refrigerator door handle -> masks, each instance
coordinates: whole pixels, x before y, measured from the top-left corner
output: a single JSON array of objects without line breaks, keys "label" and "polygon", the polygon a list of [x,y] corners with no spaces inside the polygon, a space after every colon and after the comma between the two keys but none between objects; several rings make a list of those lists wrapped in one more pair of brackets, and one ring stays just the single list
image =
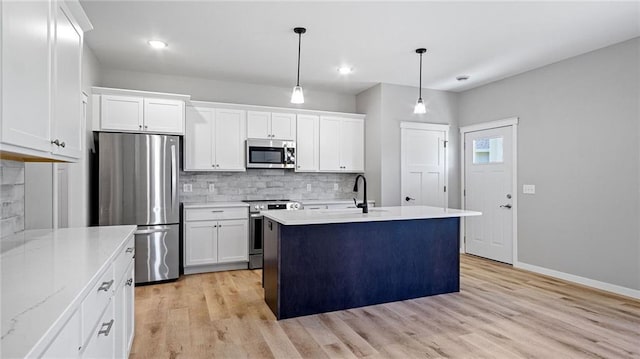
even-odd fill
[{"label": "refrigerator door handle", "polygon": [[150,234],[157,233],[164,233],[169,231],[169,229],[147,229],[145,230],[138,230],[133,234],[136,235]]},{"label": "refrigerator door handle", "polygon": [[177,186],[177,175],[176,170],[177,172],[176,155],[176,146],[172,144],[171,149],[171,204],[172,208],[173,208],[176,202]]}]

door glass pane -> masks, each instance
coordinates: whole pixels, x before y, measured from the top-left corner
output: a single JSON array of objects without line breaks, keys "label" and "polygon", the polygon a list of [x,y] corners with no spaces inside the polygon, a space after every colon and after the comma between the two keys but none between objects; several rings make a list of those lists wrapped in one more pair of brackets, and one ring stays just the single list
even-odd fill
[{"label": "door glass pane", "polygon": [[473,164],[503,163],[503,137],[498,137],[496,138],[482,138],[473,140]]}]

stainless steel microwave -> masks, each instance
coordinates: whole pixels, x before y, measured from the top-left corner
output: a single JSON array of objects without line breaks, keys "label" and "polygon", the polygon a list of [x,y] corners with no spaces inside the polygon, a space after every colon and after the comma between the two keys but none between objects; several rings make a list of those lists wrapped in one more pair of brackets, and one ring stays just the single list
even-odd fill
[{"label": "stainless steel microwave", "polygon": [[295,168],[295,141],[286,140],[252,139],[247,139],[246,144],[246,168]]}]

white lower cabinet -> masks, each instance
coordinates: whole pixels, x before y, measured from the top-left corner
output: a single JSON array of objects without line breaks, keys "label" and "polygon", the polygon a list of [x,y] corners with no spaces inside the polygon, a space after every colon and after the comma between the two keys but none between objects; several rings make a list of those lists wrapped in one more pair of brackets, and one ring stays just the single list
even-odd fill
[{"label": "white lower cabinet", "polygon": [[133,250],[134,240],[132,236],[113,261],[93,285],[78,308],[58,333],[43,354],[41,358],[128,358],[134,334],[134,255]]},{"label": "white lower cabinet", "polygon": [[[217,207],[201,208],[185,208],[184,243],[184,257],[185,274],[213,271],[221,264],[238,263],[245,266],[248,261],[248,207],[223,208]],[[225,267],[218,268],[229,269]]]}]

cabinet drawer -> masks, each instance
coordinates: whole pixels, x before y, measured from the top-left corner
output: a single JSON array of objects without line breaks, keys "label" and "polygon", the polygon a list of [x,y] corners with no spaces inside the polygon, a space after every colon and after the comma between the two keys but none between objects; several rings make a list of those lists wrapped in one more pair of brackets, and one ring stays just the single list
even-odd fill
[{"label": "cabinet drawer", "polygon": [[[82,358],[89,358],[93,359],[98,358],[115,358],[114,354],[115,336],[119,334],[116,331],[116,320],[114,313],[113,303],[109,300],[108,306],[101,317],[97,325],[91,326],[87,333],[89,336],[89,340],[82,354]],[[102,313],[101,311],[98,315]]]},{"label": "cabinet drawer", "polygon": [[114,274],[114,278],[116,282],[120,281],[126,270],[133,260],[135,252],[134,236],[132,236],[127,242],[125,246],[120,252],[114,263],[114,268],[113,266]]},{"label": "cabinet drawer", "polygon": [[105,307],[109,302],[109,300],[113,294],[114,289],[116,285],[112,266],[110,266],[101,278],[97,282],[85,298],[82,304],[82,316],[83,328],[93,328],[100,315]]},{"label": "cabinet drawer", "polygon": [[185,221],[208,220],[233,219],[248,219],[248,208],[200,208],[196,209],[185,209]]}]

